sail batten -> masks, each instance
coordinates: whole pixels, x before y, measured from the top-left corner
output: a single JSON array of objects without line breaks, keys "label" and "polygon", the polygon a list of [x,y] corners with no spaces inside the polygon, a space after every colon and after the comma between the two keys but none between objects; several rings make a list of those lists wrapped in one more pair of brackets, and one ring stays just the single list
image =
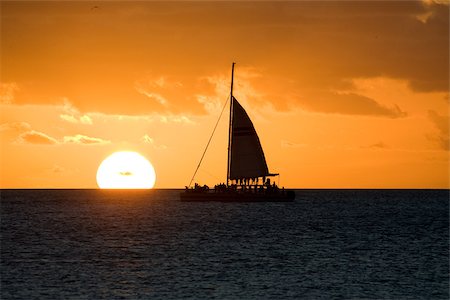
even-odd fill
[{"label": "sail batten", "polygon": [[229,179],[233,180],[247,178],[253,178],[271,176],[269,172],[262,147],[258,136],[252,122],[244,109],[234,97],[232,97],[232,116],[231,129],[230,170]]}]

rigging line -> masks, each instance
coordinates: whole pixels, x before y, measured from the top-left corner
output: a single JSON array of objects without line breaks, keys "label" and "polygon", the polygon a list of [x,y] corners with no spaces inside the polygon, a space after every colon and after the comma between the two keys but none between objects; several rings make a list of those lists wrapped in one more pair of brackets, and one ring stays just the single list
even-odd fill
[{"label": "rigging line", "polygon": [[224,105],[217,121],[215,125],[211,135],[208,141],[204,151],[199,162],[197,167],[194,173],[188,186],[189,187],[191,187],[192,181],[193,181],[198,170],[205,155],[210,143],[218,125],[222,115],[228,102],[230,98],[230,96],[228,96],[226,101]]}]

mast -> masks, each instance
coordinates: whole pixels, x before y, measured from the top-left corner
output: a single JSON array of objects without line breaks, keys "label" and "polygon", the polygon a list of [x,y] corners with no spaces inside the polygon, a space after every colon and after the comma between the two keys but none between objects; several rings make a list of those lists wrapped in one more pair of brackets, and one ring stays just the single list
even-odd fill
[{"label": "mast", "polygon": [[232,66],[231,79],[230,98],[230,110],[229,125],[228,144],[228,150],[227,169],[227,178],[226,182],[227,188],[229,185],[230,170],[231,154],[231,146],[232,122],[232,118],[233,98],[233,87],[234,71],[234,67],[235,63],[233,61]]}]

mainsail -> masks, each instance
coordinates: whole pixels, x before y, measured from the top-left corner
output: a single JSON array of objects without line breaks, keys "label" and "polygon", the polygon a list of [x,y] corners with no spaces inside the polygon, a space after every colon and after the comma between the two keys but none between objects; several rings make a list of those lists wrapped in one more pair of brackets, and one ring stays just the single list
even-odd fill
[{"label": "mainsail", "polygon": [[275,175],[269,173],[263,150],[257,134],[252,122],[244,109],[234,97],[232,97],[232,110],[231,133],[231,137],[230,146],[231,150],[229,172],[229,179],[233,180],[247,178],[254,178]]}]

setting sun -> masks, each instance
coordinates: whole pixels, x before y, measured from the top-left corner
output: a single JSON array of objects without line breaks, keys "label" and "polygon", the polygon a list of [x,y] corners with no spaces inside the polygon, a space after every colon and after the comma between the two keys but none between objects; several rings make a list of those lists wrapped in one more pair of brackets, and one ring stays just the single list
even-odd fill
[{"label": "setting sun", "polygon": [[119,152],[116,152],[106,158],[100,165],[97,172],[97,183],[100,188],[107,189],[148,189],[153,188],[156,178],[155,170],[149,161],[144,157],[138,153],[129,151],[123,151]]}]

